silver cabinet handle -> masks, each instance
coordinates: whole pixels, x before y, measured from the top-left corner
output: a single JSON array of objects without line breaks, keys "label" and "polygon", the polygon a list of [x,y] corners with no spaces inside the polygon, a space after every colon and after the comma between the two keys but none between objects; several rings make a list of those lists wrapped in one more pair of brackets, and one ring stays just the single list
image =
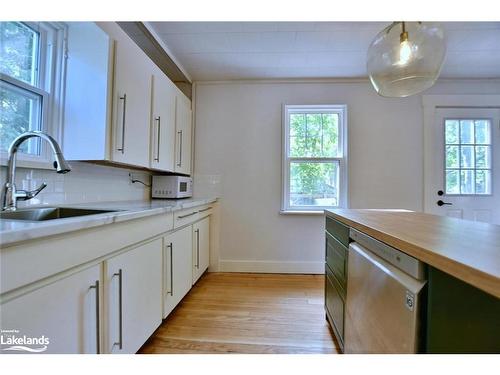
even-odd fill
[{"label": "silver cabinet handle", "polygon": [[199,269],[199,229],[196,229],[195,231],[197,234],[197,261],[196,268]]},{"label": "silver cabinet handle", "polygon": [[169,293],[172,297],[173,295],[173,245],[171,242],[168,247],[170,248],[170,291]]},{"label": "silver cabinet handle", "polygon": [[176,165],[180,167],[182,166],[182,130],[181,130],[177,132],[179,135],[179,163]]},{"label": "silver cabinet handle", "polygon": [[119,341],[114,343],[113,345],[118,345],[119,349],[122,350],[123,344],[123,332],[122,311],[123,303],[122,298],[122,269],[119,269],[118,273],[114,273],[113,276],[118,276],[119,280]]},{"label": "silver cabinet handle", "polygon": [[188,217],[194,215],[198,213],[198,211],[194,211],[196,212],[192,212],[192,213],[180,216],[178,216],[178,219],[180,219]]},{"label": "silver cabinet handle", "polygon": [[154,120],[157,121],[157,156],[155,159],[155,161],[159,162],[160,158],[160,143],[161,125],[161,117],[159,116]]},{"label": "silver cabinet handle", "polygon": [[96,291],[95,295],[96,297],[96,354],[100,354],[100,299],[99,286],[99,282],[100,281],[96,280],[95,284],[91,286],[90,285],[90,289],[95,289]]},{"label": "silver cabinet handle", "polygon": [[202,210],[197,211],[200,213],[201,213],[209,210],[213,207],[209,207]]},{"label": "silver cabinet handle", "polygon": [[116,151],[121,151],[122,155],[124,153],[125,137],[125,133],[126,113],[126,107],[127,95],[125,94],[118,99],[123,100],[122,119],[122,134],[121,147],[116,149],[118,150]]}]

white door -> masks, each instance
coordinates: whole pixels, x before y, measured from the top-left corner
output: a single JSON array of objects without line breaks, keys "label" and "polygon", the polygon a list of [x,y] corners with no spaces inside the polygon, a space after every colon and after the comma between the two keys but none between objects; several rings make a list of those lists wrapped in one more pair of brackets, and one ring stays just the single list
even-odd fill
[{"label": "white door", "polygon": [[425,212],[470,220],[500,224],[500,110],[485,108],[436,108],[435,113],[434,129],[429,133],[433,136],[426,139],[430,143],[426,150],[432,154],[427,156],[431,162],[427,164],[425,194]]},{"label": "white door", "polygon": [[80,354],[87,353],[100,353],[100,330],[102,323],[99,318],[99,296],[100,264],[92,267],[62,279],[29,293],[2,304],[0,308],[0,328],[2,332],[2,341],[7,342],[9,336],[36,338],[38,342],[32,345],[6,345],[2,343],[0,353],[23,353],[27,354],[31,352]]},{"label": "white door", "polygon": [[178,94],[176,100],[176,153],[175,172],[185,174],[191,174],[191,143],[192,121],[191,101],[182,94]]},{"label": "white door", "polygon": [[106,353],[115,353],[134,354],[138,350],[161,323],[162,317],[162,240],[158,239],[116,256],[105,262],[105,285],[108,329],[107,336]]},{"label": "white door", "polygon": [[159,169],[167,171],[174,171],[175,146],[175,105],[176,99],[173,85],[160,69],[155,69],[153,77],[151,129],[151,164],[151,168]]},{"label": "white door", "polygon": [[114,104],[113,119],[114,124],[113,129],[112,160],[119,162],[149,167],[150,125],[151,75],[152,63],[142,51],[123,31],[119,30],[113,36],[116,40],[114,76],[114,95],[113,100]]},{"label": "white door", "polygon": [[164,293],[164,305],[163,318],[167,317],[168,315],[188,292],[191,288],[192,284],[192,227],[188,226],[178,230],[164,238]]},{"label": "white door", "polygon": [[209,216],[193,224],[193,286],[196,282],[209,266],[209,236],[210,218]]}]

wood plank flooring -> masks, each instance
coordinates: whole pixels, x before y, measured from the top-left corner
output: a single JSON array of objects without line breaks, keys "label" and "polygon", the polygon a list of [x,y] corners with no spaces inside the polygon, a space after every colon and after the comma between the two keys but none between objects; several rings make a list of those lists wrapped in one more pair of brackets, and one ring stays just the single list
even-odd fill
[{"label": "wood plank flooring", "polygon": [[187,353],[198,354],[233,353],[280,354],[291,353],[295,354],[310,353],[337,353],[337,348],[331,331],[325,319],[324,304],[324,275],[249,274],[243,273],[206,273],[139,351],[140,354],[159,353]]}]

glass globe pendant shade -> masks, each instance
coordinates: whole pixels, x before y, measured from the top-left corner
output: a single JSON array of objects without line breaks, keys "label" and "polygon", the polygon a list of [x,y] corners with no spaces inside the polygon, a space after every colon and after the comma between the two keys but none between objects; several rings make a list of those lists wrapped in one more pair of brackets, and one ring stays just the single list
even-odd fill
[{"label": "glass globe pendant shade", "polygon": [[406,97],[424,91],[433,85],[438,77],[444,61],[446,50],[444,31],[438,24],[415,22],[394,22],[379,33],[369,46],[367,58],[367,71],[372,84],[379,95],[386,97]]}]

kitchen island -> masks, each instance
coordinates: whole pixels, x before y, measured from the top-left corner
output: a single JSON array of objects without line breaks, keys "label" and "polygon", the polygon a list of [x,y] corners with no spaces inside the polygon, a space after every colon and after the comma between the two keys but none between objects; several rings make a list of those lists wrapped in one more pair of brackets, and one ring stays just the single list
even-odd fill
[{"label": "kitchen island", "polygon": [[[349,255],[348,246],[353,240],[349,233],[353,229],[402,252],[424,263],[427,282],[422,309],[422,313],[419,351],[428,353],[475,352],[500,352],[500,226],[401,210],[381,210],[338,209],[326,211],[327,259],[327,274],[333,282],[333,302],[326,303],[327,316],[339,341],[343,346],[344,335],[345,305],[349,283],[347,270]],[[335,246],[329,248],[329,237]]]}]

